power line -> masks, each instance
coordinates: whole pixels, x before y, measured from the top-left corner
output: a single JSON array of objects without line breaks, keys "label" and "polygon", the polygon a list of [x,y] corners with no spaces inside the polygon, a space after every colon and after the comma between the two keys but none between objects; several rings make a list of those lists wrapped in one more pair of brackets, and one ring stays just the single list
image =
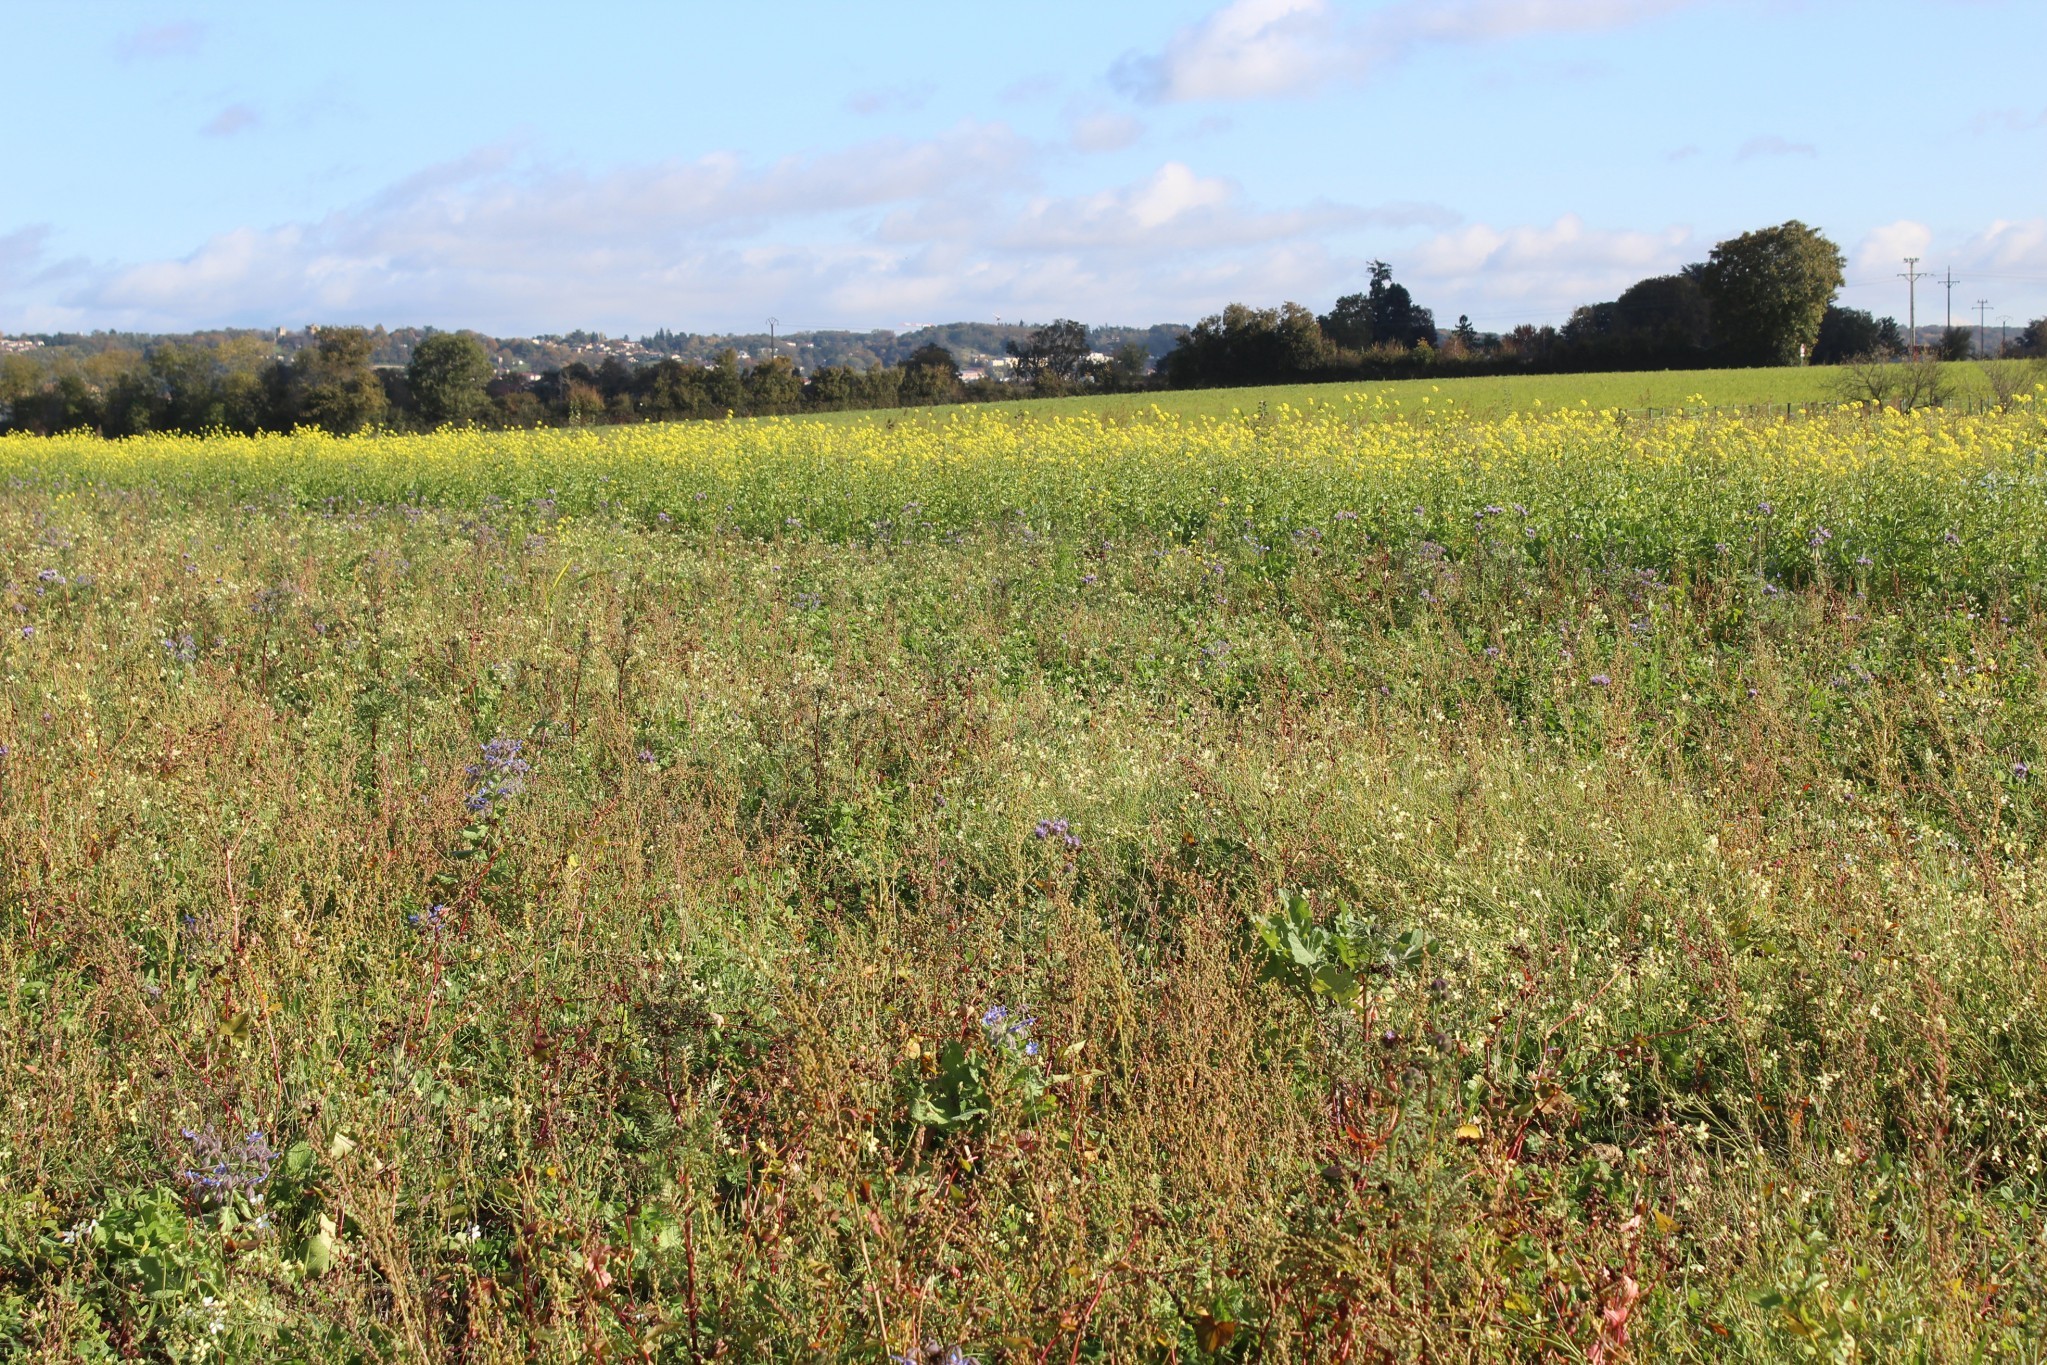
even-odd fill
[{"label": "power line", "polygon": [[1950,269],[1949,269],[1943,282],[1946,289],[1946,318],[1943,329],[1952,330],[1952,292],[1954,287],[1959,281],[1955,280]]},{"label": "power line", "polygon": [[1916,327],[1916,280],[1924,276],[1929,272],[1917,272],[1916,266],[1920,258],[1915,255],[1903,258],[1908,268],[1907,272],[1900,272],[1898,277],[1908,279],[1908,336],[1913,357],[1917,359],[1918,347],[1918,337]]}]

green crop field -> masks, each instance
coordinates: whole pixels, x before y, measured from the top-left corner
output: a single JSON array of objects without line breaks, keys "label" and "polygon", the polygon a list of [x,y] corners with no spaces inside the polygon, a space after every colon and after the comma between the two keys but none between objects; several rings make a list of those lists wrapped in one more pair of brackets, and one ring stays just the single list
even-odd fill
[{"label": "green crop field", "polygon": [[1986,412],[1629,416],[1592,408],[1798,401],[1812,373],[1444,384],[1442,418],[1371,423],[1345,405],[1217,392],[1134,423],[1103,403],[889,423],[780,421],[408,437],[0,438],[0,1352],[24,1360],[1202,1361],[2031,1360],[2047,1313],[2047,689],[2047,400]]},{"label": "green crop field", "polygon": [[[1506,376],[1182,390],[1015,401],[985,405],[992,410],[1048,416],[1091,414],[1122,420],[1142,419],[1155,409],[1178,416],[1224,417],[1287,405],[1296,409],[1323,408],[1374,415],[1412,415],[1450,410],[1481,418],[1573,406],[1661,413],[1686,409],[1741,409],[1827,404],[1842,399],[1842,366]],[[1940,368],[1960,405],[1981,405],[1992,396],[1978,364],[1950,363]],[[955,408],[828,414],[817,421],[886,421],[946,414]]]}]

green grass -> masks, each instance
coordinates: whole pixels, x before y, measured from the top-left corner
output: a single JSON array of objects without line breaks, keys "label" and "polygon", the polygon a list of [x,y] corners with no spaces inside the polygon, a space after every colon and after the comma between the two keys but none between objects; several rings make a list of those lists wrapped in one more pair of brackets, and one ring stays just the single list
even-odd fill
[{"label": "green grass", "polygon": [[[1176,415],[1222,418],[1286,404],[1298,409],[1317,407],[1403,414],[1450,409],[1483,418],[1567,406],[1655,411],[1706,407],[1729,409],[1837,402],[1841,367],[1813,366],[1745,369],[1508,376],[1266,386],[1024,400],[986,405],[994,409],[1049,416],[1069,416],[1086,413],[1117,419],[1141,418],[1154,407]],[[1951,364],[1944,369],[1963,403],[1979,402],[1989,395],[1975,364]],[[822,421],[882,421],[942,415],[953,408],[820,415]]]},{"label": "green grass", "polygon": [[[827,515],[830,497],[865,498],[828,456],[770,424],[661,435],[739,457],[668,465],[678,508],[712,485],[734,510],[660,522],[612,459],[667,449],[556,433],[549,500],[481,433],[410,442],[8,444],[0,540],[0,1353],[26,1359],[873,1361],[1139,1361],[2029,1359],[2047,1312],[2047,953],[2047,694],[2036,418],[1555,426],[1609,473],[1587,482],[1547,446],[1462,488],[1489,431],[1445,423],[1399,480],[1442,480],[1426,536],[1403,501],[1347,519],[1289,452],[1344,429],[1256,423],[1213,453],[1156,463],[1159,518],[1019,517],[1003,493],[1037,469],[1003,421],[900,467],[958,503],[932,524]],[[1879,509],[1904,569],[1864,574],[1807,514]],[[1242,483],[1318,520],[1184,519],[1234,450]],[[1695,520],[1731,509],[1751,533],[1721,552]],[[1020,434],[1065,461],[1070,423]]]}]

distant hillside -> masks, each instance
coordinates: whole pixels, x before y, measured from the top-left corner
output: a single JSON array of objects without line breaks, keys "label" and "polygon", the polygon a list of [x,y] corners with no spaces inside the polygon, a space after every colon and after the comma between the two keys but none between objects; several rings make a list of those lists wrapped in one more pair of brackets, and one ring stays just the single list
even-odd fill
[{"label": "distant hillside", "polygon": [[[659,332],[638,342],[652,354],[707,361],[729,347],[747,358],[768,354],[771,345],[807,372],[826,365],[862,368],[901,363],[922,346],[935,344],[949,351],[964,367],[1003,357],[1007,341],[1024,341],[1035,324],[961,321],[927,326],[903,332],[881,329],[866,332],[834,331],[802,331],[778,334],[772,341],[766,332],[742,334],[696,334]],[[1170,351],[1187,328],[1179,324],[1158,324],[1148,327],[1103,326],[1090,328],[1091,345],[1104,353],[1134,340],[1156,360]]]}]

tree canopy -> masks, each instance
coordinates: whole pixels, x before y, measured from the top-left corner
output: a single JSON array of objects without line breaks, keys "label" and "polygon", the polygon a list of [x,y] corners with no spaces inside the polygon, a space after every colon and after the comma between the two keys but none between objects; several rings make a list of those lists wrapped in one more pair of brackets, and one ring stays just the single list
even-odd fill
[{"label": "tree canopy", "polygon": [[1393,281],[1390,264],[1376,259],[1370,263],[1368,290],[1341,296],[1329,312],[1316,319],[1325,338],[1335,346],[1361,351],[1377,346],[1390,345],[1404,349],[1425,343],[1433,347],[1438,340],[1431,310],[1415,305],[1407,288]]},{"label": "tree canopy", "polygon": [[463,333],[436,333],[419,342],[406,369],[406,378],[423,420],[432,426],[472,419],[487,404],[486,386],[494,375],[488,352],[474,337]]},{"label": "tree canopy", "polygon": [[1071,319],[1060,319],[1034,329],[1023,343],[1010,338],[1004,345],[1007,352],[1015,361],[1018,378],[1035,384],[1069,381],[1078,378],[1091,352],[1088,330],[1085,324]]},{"label": "tree canopy", "polygon": [[1749,232],[1715,245],[1698,278],[1712,311],[1712,326],[1729,359],[1750,364],[1797,364],[1801,349],[1816,342],[1825,311],[1843,282],[1845,261],[1838,247],[1825,236],[1795,219],[1780,225]]}]

